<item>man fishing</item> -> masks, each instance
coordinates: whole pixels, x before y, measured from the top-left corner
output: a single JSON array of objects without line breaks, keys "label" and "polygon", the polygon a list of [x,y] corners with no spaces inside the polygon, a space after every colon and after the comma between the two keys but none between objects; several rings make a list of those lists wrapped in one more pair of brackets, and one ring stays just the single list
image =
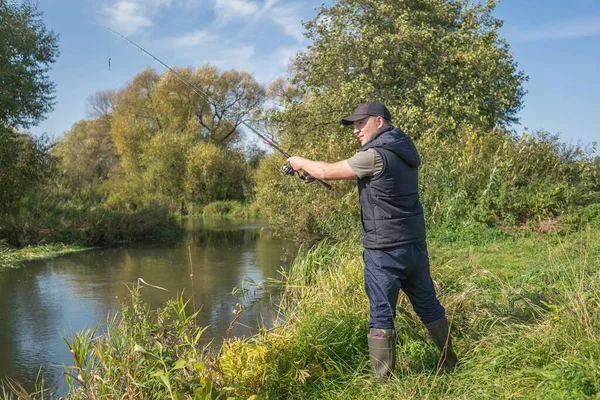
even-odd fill
[{"label": "man fishing", "polygon": [[428,330],[431,338],[440,351],[440,366],[450,372],[457,362],[449,332],[449,326],[444,309],[438,301],[430,274],[423,210],[418,193],[418,170],[420,159],[413,141],[401,129],[392,127],[390,112],[383,103],[375,101],[358,105],[352,115],[341,119],[343,125],[354,125],[354,131],[362,146],[358,153],[349,159],[333,163],[314,161],[295,156],[288,158],[288,162],[295,171],[302,171],[320,180],[358,179],[358,183],[363,239],[364,281],[366,292],[370,302],[370,329],[368,339],[372,373],[378,377],[389,377],[395,368],[395,344],[396,334],[394,323],[397,302],[400,288],[407,295],[415,311]]}]

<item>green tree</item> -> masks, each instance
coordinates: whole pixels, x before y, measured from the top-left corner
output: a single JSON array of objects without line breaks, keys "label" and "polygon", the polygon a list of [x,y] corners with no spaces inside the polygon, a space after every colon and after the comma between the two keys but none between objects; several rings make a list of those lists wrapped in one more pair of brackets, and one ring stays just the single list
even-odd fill
[{"label": "green tree", "polygon": [[153,198],[169,206],[172,210],[179,209],[186,196],[184,184],[186,176],[186,166],[193,145],[198,142],[197,137],[188,132],[176,134],[171,131],[163,130],[152,137],[147,145],[143,156],[146,167],[143,176],[147,193],[147,198]]},{"label": "green tree", "polygon": [[221,72],[215,66],[206,65],[194,70],[187,68],[180,68],[176,70],[183,78],[197,86],[211,97],[210,102],[200,95],[169,71],[159,75],[152,69],[147,69],[136,75],[129,85],[117,93],[115,98],[112,125],[114,139],[127,171],[145,167],[139,157],[144,151],[144,145],[160,131],[171,132],[175,135],[186,132],[195,133],[199,140],[214,142],[223,147],[233,148],[240,140],[239,127],[252,111],[260,107],[265,99],[265,90],[251,75],[243,71],[229,70]]},{"label": "green tree", "polygon": [[597,187],[597,190],[600,190],[600,156],[597,156],[593,159],[591,167],[592,169],[592,174],[594,178],[596,187]]},{"label": "green tree", "polygon": [[53,163],[49,153],[49,143],[46,137],[36,139],[18,130],[36,125],[53,106],[54,85],[48,77],[48,72],[58,53],[57,36],[51,31],[47,30],[35,5],[27,1],[21,3],[14,1],[0,0],[0,236],[13,235],[10,243],[19,244],[14,231],[7,228],[9,219],[19,214],[23,198],[34,191],[51,173]]},{"label": "green tree", "polygon": [[52,110],[54,98],[53,94],[55,85],[49,78],[48,71],[58,55],[58,38],[52,31],[48,31],[41,18],[41,13],[33,3],[26,1],[21,4],[15,1],[0,0],[0,68],[0,123],[8,127],[15,127],[27,128],[36,124],[43,119],[45,114]]},{"label": "green tree", "polygon": [[10,131],[0,135],[0,239],[8,239],[9,243],[17,246],[21,244],[15,226],[15,222],[23,208],[23,203],[27,196],[34,194],[39,187],[51,176],[55,173],[55,160],[50,154],[50,144],[47,137],[35,138],[28,134]]},{"label": "green tree", "polygon": [[486,130],[515,122],[517,113],[522,107],[524,74],[518,71],[506,41],[498,36],[502,21],[492,16],[496,1],[489,1],[484,5],[465,0],[340,0],[329,7],[323,5],[314,19],[306,23],[307,36],[314,41],[307,51],[298,54],[294,62],[295,72],[293,82],[306,94],[300,104],[302,120],[310,120],[314,123],[329,120],[337,124],[337,116],[351,111],[357,103],[376,99],[383,102],[389,107],[395,122],[414,138],[426,134],[449,135],[458,133],[466,126]]},{"label": "green tree", "polygon": [[99,183],[106,181],[113,170],[119,166],[119,158],[110,131],[110,127],[107,123],[106,116],[100,116],[92,120],[83,120],[76,122],[68,132],[53,145],[52,154],[60,159],[60,167],[63,177],[71,190],[87,192],[97,187]]},{"label": "green tree", "polygon": [[[159,74],[149,68],[136,75],[131,82],[113,96],[94,97],[94,104],[103,106],[90,107],[98,116],[107,115],[112,135],[126,174],[130,182],[145,182],[145,200],[154,199],[178,207],[185,202],[205,203],[208,199],[219,200],[242,199],[249,190],[249,179],[244,160],[236,149],[241,139],[239,127],[265,100],[265,90],[249,73],[234,70],[220,71],[214,66],[206,65],[194,70],[189,68],[177,68],[177,73],[209,95],[210,100],[197,93],[170,71]],[[199,148],[222,149],[213,155],[204,154],[208,161],[190,159],[198,156]],[[261,153],[248,154],[248,160],[258,163]],[[188,174],[199,172],[205,175],[201,177],[192,177]],[[205,172],[207,165],[218,170]],[[223,182],[223,188],[214,187],[219,182]]]},{"label": "green tree", "polygon": [[241,154],[223,148],[213,143],[200,142],[191,150],[187,165],[186,180],[185,184],[189,195],[195,204],[202,205],[213,201],[228,200],[243,200],[250,188],[250,168],[243,158]]}]

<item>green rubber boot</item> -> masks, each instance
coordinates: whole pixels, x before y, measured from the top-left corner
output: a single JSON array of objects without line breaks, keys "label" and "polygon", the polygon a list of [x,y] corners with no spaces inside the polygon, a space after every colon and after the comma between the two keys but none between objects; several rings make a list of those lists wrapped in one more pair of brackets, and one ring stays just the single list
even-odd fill
[{"label": "green rubber boot", "polygon": [[429,332],[430,337],[440,351],[440,355],[439,366],[447,372],[452,372],[457,362],[457,357],[452,348],[452,339],[450,335],[448,322],[445,316],[441,319],[425,325]]},{"label": "green rubber boot", "polygon": [[392,373],[395,366],[395,346],[396,334],[394,330],[384,329],[377,329],[371,328],[368,337],[369,353],[370,357],[371,369],[373,376],[380,378],[388,378]]}]

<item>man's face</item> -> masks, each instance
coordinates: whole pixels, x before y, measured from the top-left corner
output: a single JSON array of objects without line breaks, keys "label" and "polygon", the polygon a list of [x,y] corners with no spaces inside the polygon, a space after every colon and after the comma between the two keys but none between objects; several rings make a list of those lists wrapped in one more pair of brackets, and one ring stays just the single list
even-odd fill
[{"label": "man's face", "polygon": [[377,117],[369,116],[365,118],[354,122],[355,127],[354,132],[357,136],[362,146],[369,142],[374,136],[384,125],[384,121],[382,117]]}]

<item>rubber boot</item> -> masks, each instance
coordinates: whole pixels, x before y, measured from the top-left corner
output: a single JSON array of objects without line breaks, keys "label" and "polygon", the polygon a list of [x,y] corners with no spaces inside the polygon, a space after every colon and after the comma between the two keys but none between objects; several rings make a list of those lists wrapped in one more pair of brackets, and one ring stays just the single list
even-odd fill
[{"label": "rubber boot", "polygon": [[394,330],[384,329],[377,329],[371,328],[368,337],[369,351],[372,375],[379,378],[388,378],[392,373],[395,366],[395,345],[396,335]]},{"label": "rubber boot", "polygon": [[448,322],[445,316],[441,319],[425,325],[429,332],[430,337],[440,351],[440,358],[438,366],[442,368],[447,372],[451,372],[454,368],[457,362],[457,357],[452,348],[452,340],[450,335]]}]

